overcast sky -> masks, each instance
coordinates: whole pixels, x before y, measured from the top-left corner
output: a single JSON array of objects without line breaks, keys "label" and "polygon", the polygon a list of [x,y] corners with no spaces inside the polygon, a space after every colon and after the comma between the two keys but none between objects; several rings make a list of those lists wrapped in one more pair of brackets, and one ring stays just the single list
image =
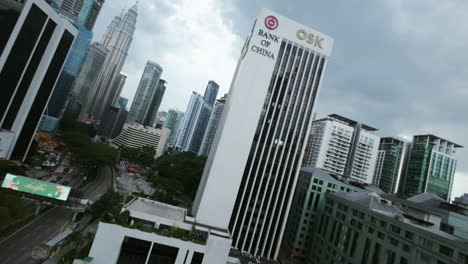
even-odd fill
[{"label": "overcast sky", "polygon": [[[408,139],[415,134],[434,134],[468,147],[468,51],[468,0],[439,1],[435,0],[333,0],[325,1],[241,0],[237,1],[209,0],[139,0],[137,28],[123,72],[129,75],[122,95],[132,100],[147,59],[157,62],[164,68],[163,78],[169,83],[160,109],[178,108],[184,112],[192,90],[202,93],[208,81],[213,80],[221,84],[219,96],[228,91],[240,50],[257,14],[262,7],[266,7],[335,38],[335,46],[327,68],[316,110],[320,118],[333,112],[378,128],[379,136],[398,136]],[[95,40],[100,40],[105,29],[115,15],[134,4],[134,0],[107,0],[95,27]],[[454,196],[468,191],[468,152],[462,148],[458,153],[459,164],[454,186]]]}]

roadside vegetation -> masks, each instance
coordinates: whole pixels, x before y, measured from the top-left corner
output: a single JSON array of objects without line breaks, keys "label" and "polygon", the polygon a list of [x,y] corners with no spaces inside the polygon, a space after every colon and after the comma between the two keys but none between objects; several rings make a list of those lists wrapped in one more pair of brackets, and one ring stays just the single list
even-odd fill
[{"label": "roadside vegetation", "polygon": [[155,160],[149,171],[146,175],[148,179],[152,184],[156,191],[152,198],[159,201],[171,204],[177,204],[176,200],[180,197],[185,197],[192,201],[194,200],[203,171],[206,161],[206,156],[198,156],[192,153],[177,153],[179,154],[168,155],[164,155]]},{"label": "roadside vegetation", "polygon": [[61,138],[69,149],[78,159],[81,165],[85,168],[91,168],[97,166],[108,165],[112,166],[116,162],[117,150],[105,144],[97,142],[92,142],[91,138],[95,136],[95,129],[90,125],[73,121],[64,120],[61,124],[62,135]]}]

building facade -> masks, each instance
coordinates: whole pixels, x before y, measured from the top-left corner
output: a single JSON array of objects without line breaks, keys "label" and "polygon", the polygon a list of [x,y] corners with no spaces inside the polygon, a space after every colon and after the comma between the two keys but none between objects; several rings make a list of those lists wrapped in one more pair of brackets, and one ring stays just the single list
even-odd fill
[{"label": "building facade", "polygon": [[167,81],[160,79],[156,90],[153,96],[149,106],[148,109],[147,114],[143,123],[145,125],[156,127],[156,123],[160,120],[158,119],[159,107],[160,107],[166,88]]},{"label": "building facade", "polygon": [[410,196],[426,192],[434,193],[443,199],[450,200],[451,196],[457,161],[455,154],[457,149],[462,147],[462,146],[434,135],[414,135],[411,148],[411,152],[408,163],[402,192]]},{"label": "building facade", "polygon": [[221,237],[219,231],[213,230],[194,221],[193,217],[190,217],[186,209],[142,198],[136,198],[124,205],[121,212],[129,212],[129,217],[125,223],[108,223],[100,222],[89,255],[92,259],[85,262],[90,264],[111,263],[156,263],[193,264],[238,264],[239,260],[228,257],[230,240]]},{"label": "building facade", "polygon": [[156,158],[162,155],[170,133],[170,130],[166,128],[156,129],[151,127],[147,127],[137,124],[130,124],[126,123],[124,126],[122,131],[119,136],[118,136],[112,140],[112,144],[116,146],[123,146],[133,148],[140,148],[146,146],[153,147],[156,152],[155,158]]},{"label": "building facade", "polygon": [[318,216],[322,210],[326,193],[345,192],[365,192],[367,190],[334,178],[321,169],[309,167],[306,167],[301,169],[296,187],[294,196],[285,231],[283,243],[283,249],[287,256],[294,259],[305,260],[311,249],[311,242],[314,236],[318,222]]},{"label": "building facade", "polygon": [[128,112],[124,109],[112,106],[107,110],[107,111],[100,123],[96,134],[101,137],[108,139],[112,139],[118,136],[121,132],[126,121],[128,116]]},{"label": "building facade", "polygon": [[170,147],[174,147],[176,140],[177,135],[184,116],[184,113],[178,110],[174,109],[169,109],[164,127],[165,127],[171,130],[171,131],[167,145]]},{"label": "building facade", "polygon": [[127,109],[128,99],[123,97],[119,97],[115,106],[125,110]]},{"label": "building facade", "polygon": [[73,44],[66,62],[65,63],[56,85],[56,86],[47,106],[46,113],[49,117],[59,118],[63,114],[63,110],[75,79],[79,73],[81,67],[84,61],[93,36],[93,33],[82,26],[74,24],[78,31],[78,34]]},{"label": "building facade", "polygon": [[1,47],[0,54],[0,83],[2,87],[2,96],[0,100],[0,140],[9,142],[9,147],[2,148],[1,157],[24,161],[46,106],[51,95],[77,33],[76,28],[52,9],[47,3],[41,0],[32,0],[24,3],[21,13],[14,11],[10,12],[11,16],[9,21],[15,21],[15,24],[7,23],[0,32]]},{"label": "building facade", "polygon": [[175,147],[178,151],[189,152],[193,153],[198,154],[204,137],[211,113],[212,109],[210,105],[205,102],[203,97],[199,94],[195,92],[193,92],[188,105],[178,132]]},{"label": "building facade", "polygon": [[224,106],[226,99],[226,94],[225,96],[221,98],[216,101],[211,114],[205,135],[203,139],[201,147],[199,152],[198,155],[202,155],[207,156],[211,148],[212,143],[214,139],[215,134],[218,127],[221,116]]},{"label": "building facade", "polygon": [[[333,44],[333,40],[325,35],[266,9],[262,9],[243,48],[220,121],[220,128],[216,133],[192,210],[197,221],[221,228],[229,227],[233,240],[232,247],[241,252],[250,253],[254,258],[277,259],[304,151],[305,143],[310,129],[312,113],[317,97],[320,85]],[[307,35],[313,40],[308,42]]]},{"label": "building facade", "polygon": [[109,106],[114,105],[120,95],[119,90],[121,86],[114,83],[119,81],[119,75],[127,57],[130,46],[132,42],[137,20],[137,6],[136,4],[131,8],[122,16],[116,16],[106,30],[101,41],[102,45],[108,49],[109,51],[98,78],[97,87],[98,94],[97,95],[91,106],[93,119],[99,121],[105,111]]},{"label": "building facade", "polygon": [[216,100],[219,89],[219,85],[215,82],[211,80],[210,80],[207,85],[203,98],[204,98],[205,102],[211,106],[213,106]]},{"label": "building facade", "polygon": [[[468,244],[466,239],[445,230],[445,221],[440,214],[440,209],[428,207],[427,205],[399,199],[389,196],[380,196],[375,193],[343,193],[328,194],[322,211],[313,245],[314,250],[310,254],[308,263],[403,263],[437,264],[468,263]],[[467,221],[464,215],[465,229]]]},{"label": "building facade", "polygon": [[402,140],[396,138],[390,137],[384,137],[380,139],[378,156],[374,175],[373,184],[377,186],[382,189],[385,193],[393,194],[397,192],[401,177],[404,172],[403,168],[404,162],[406,158],[406,153],[407,143]]},{"label": "building facade", "polygon": [[[73,107],[74,105],[79,105],[79,120],[83,121],[91,117],[92,105],[94,98],[98,95],[97,84],[99,75],[108,53],[108,49],[98,42],[94,42],[89,48],[85,59],[78,75],[73,84],[72,92],[73,102],[68,104],[67,108]],[[72,103],[76,101],[76,104]]]},{"label": "building facade", "polygon": [[377,129],[371,127],[338,115],[332,114],[323,119],[315,120],[313,123],[309,138],[308,148],[303,161],[304,166],[317,167],[337,176],[345,177],[365,183],[372,183],[377,160],[380,137],[373,134]]},{"label": "building facade", "polygon": [[103,0],[45,0],[50,3],[52,7],[56,8],[57,11],[73,20],[73,22],[80,25],[84,27],[89,31],[92,31],[98,16],[103,5],[105,1]]},{"label": "building facade", "polygon": [[148,118],[148,121],[151,117],[152,112],[148,111],[153,102],[153,98],[158,89],[158,85],[163,71],[163,69],[160,65],[156,63],[151,61],[147,61],[147,63],[139,83],[134,99],[130,108],[130,112],[129,121],[132,122],[143,125]]}]

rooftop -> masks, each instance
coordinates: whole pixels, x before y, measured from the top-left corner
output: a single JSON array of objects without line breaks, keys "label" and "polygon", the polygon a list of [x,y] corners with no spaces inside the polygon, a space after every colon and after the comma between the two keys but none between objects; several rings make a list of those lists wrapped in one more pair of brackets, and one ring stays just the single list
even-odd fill
[{"label": "rooftop", "polygon": [[414,139],[419,138],[426,138],[426,137],[430,139],[431,140],[442,139],[440,140],[446,141],[450,144],[453,144],[455,148],[463,148],[463,146],[455,143],[451,141],[445,139],[432,134],[427,134],[423,135],[414,135]]},{"label": "rooftop", "polygon": [[130,202],[125,206],[129,210],[133,210],[161,217],[169,219],[176,221],[183,222],[185,218],[186,212],[187,210],[179,207],[173,206],[155,201],[143,198],[137,198]]},{"label": "rooftop", "polygon": [[361,127],[366,130],[371,132],[379,130],[365,124],[363,124],[345,117],[341,116],[337,114],[331,114],[324,118],[317,120],[318,121],[330,119],[330,118],[333,119],[343,122],[351,126],[355,126],[359,124],[361,124]]}]

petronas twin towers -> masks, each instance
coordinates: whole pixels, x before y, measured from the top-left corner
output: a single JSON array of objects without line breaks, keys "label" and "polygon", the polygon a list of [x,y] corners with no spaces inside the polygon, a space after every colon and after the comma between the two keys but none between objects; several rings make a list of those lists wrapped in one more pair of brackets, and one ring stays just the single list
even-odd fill
[{"label": "petronas twin towers", "polygon": [[[93,80],[85,77],[87,83],[92,82],[94,87],[90,89],[87,89],[85,98],[79,102],[82,106],[80,116],[99,121],[107,109],[117,101],[122,89],[122,76],[121,71],[127,57],[130,46],[132,42],[137,20],[137,3],[134,6],[119,16],[116,16],[108,27],[101,41],[102,46],[107,49],[107,53],[103,62],[98,75],[94,74]],[[76,82],[74,90],[78,93],[84,89]],[[92,53],[88,53],[88,56],[92,56]],[[82,73],[89,75],[90,73]]]}]

